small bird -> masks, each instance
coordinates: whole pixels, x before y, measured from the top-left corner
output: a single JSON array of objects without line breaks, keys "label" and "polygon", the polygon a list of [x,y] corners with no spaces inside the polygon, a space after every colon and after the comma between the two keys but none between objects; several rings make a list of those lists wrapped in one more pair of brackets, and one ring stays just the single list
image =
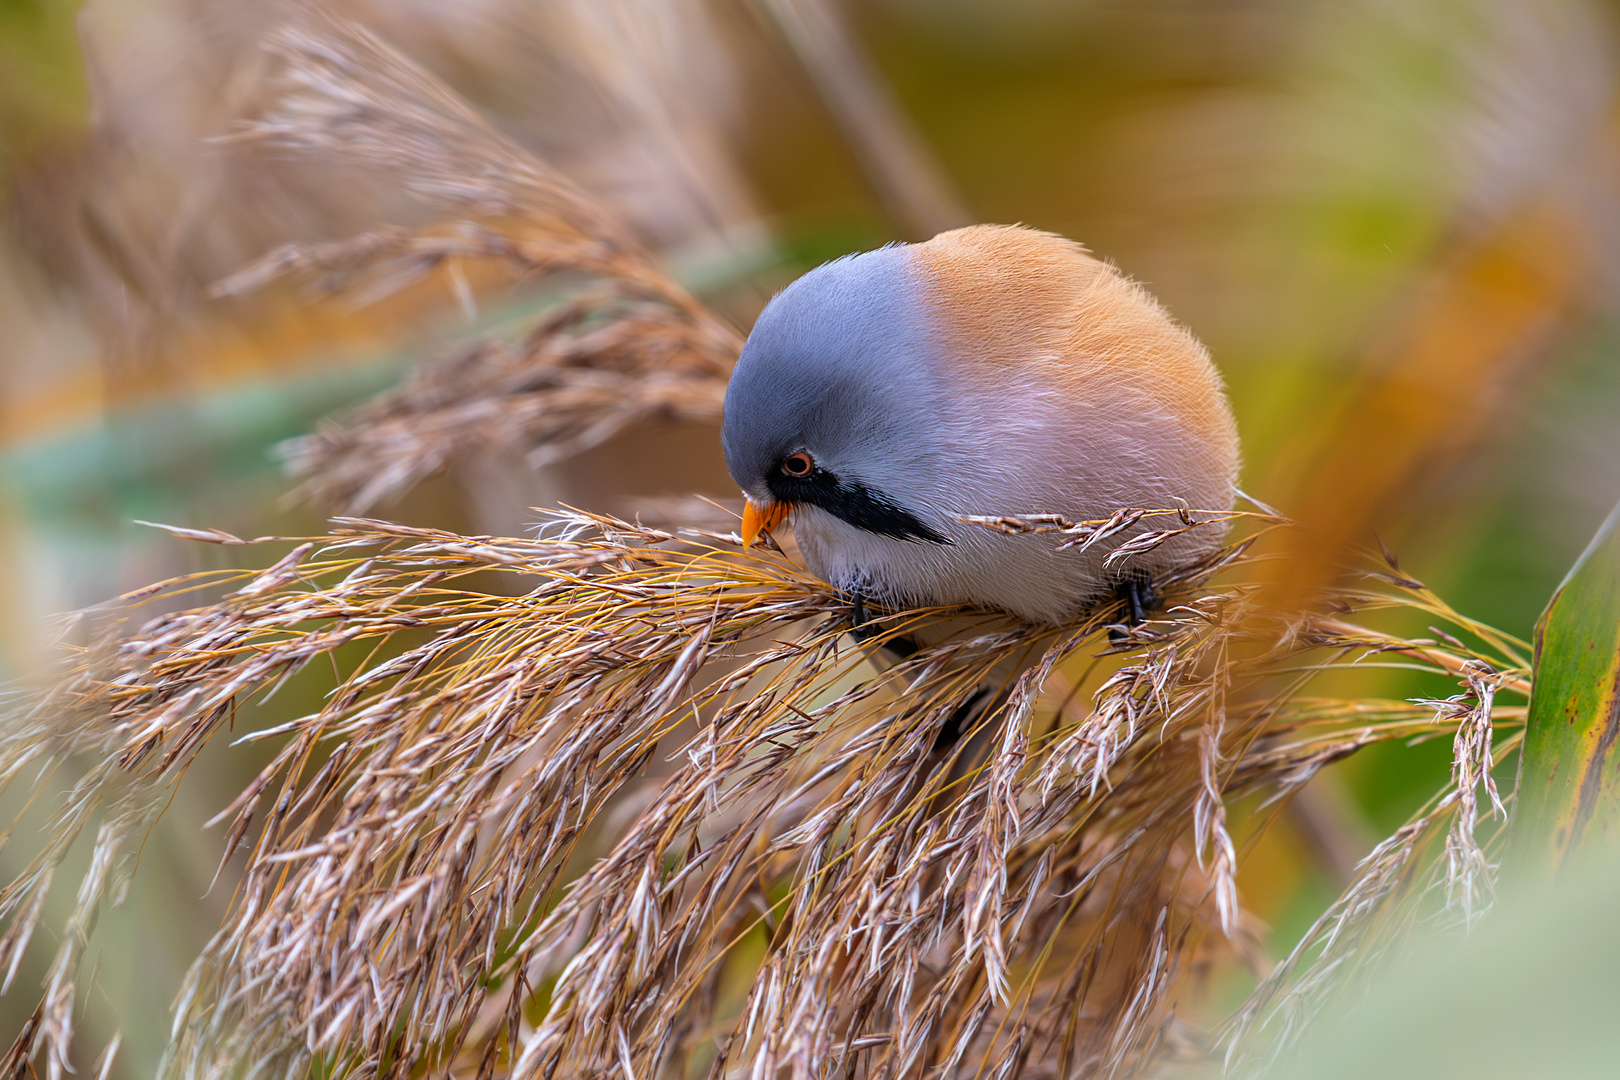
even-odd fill
[{"label": "small bird", "polygon": [[966,516],[1054,513],[1076,521],[1104,519],[1123,508],[1221,512],[1232,507],[1240,450],[1221,379],[1203,346],[1138,285],[1070,239],[1020,226],[977,225],[838,259],[804,274],[769,301],[748,338],[726,391],[722,439],[728,470],[748,498],[741,533],[746,544],[789,519],[809,569],[855,599],[895,607],[963,605],[1006,611],[1038,624],[1062,623],[1128,586],[1141,619],[1137,586],[1210,553],[1222,539],[1219,524],[1195,529],[1109,568],[1103,564],[1108,551],[1155,524],[1151,519],[1087,550],[1056,550],[1061,538],[1044,535],[1007,536],[962,520]]}]

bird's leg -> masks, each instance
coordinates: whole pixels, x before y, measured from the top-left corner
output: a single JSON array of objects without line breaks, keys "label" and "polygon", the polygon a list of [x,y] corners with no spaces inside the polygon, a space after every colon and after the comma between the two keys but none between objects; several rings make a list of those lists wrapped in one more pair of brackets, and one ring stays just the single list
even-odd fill
[{"label": "bird's leg", "polygon": [[[1124,608],[1124,622],[1126,627],[1133,628],[1147,621],[1147,613],[1158,606],[1159,598],[1148,575],[1139,573],[1120,581],[1116,587],[1116,593]],[[1110,632],[1110,640],[1117,644],[1127,638],[1127,633],[1116,629]]]},{"label": "bird's leg", "polygon": [[1125,608],[1125,621],[1128,626],[1135,627],[1146,621],[1148,612],[1158,606],[1159,598],[1153,586],[1151,578],[1145,574],[1137,574],[1120,582],[1117,587],[1117,593]]},{"label": "bird's leg", "polygon": [[[991,691],[989,687],[982,687],[954,709],[937,732],[932,749],[935,754],[947,753],[959,741],[979,708]],[[869,611],[864,593],[858,586],[842,590],[851,598],[850,633],[857,642],[864,643],[875,637],[881,632],[875,624],[881,621]],[[896,662],[906,660],[918,651],[918,645],[908,637],[895,637],[882,642],[879,648],[888,654]]]},{"label": "bird's leg", "polygon": [[[873,623],[880,621],[873,617],[867,608],[865,594],[857,587],[845,591],[851,597],[850,632],[857,642],[864,643],[882,632]],[[892,638],[883,642],[880,647],[891,654],[897,660],[906,660],[918,650],[916,644],[908,638]]]},{"label": "bird's leg", "polygon": [[1151,576],[1144,573],[1137,582],[1137,589],[1138,599],[1144,611],[1144,615],[1160,608],[1162,602]]},{"label": "bird's leg", "polygon": [[873,635],[876,631],[866,628],[872,619],[866,607],[864,594],[857,589],[851,591],[850,634],[858,641],[865,641]]}]

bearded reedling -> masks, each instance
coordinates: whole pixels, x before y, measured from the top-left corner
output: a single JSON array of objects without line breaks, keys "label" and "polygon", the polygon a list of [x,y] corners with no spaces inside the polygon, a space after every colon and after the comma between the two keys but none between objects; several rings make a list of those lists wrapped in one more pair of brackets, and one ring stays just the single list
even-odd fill
[{"label": "bearded reedling", "polygon": [[1100,520],[1127,506],[1218,515],[1232,508],[1240,448],[1220,377],[1200,342],[1172,320],[1148,292],[1068,239],[1019,226],[978,225],[835,260],[795,280],[766,306],[748,339],[727,389],[722,438],[729,471],[748,496],[742,531],[745,544],[790,519],[809,569],[853,597],[858,629],[867,601],[893,607],[964,605],[1006,611],[1036,623],[1062,623],[1116,592],[1126,601],[1127,622],[1141,622],[1157,575],[1207,556],[1222,540],[1220,523],[1188,531],[1155,548],[1106,566],[1107,555],[1146,525],[1083,549],[1053,536],[1009,536],[963,521],[963,517],[1053,513],[1075,521]]}]

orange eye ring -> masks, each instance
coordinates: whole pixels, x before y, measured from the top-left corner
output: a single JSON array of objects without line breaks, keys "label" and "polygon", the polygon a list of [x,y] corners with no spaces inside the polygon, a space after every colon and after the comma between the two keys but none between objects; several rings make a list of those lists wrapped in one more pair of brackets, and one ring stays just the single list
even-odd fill
[{"label": "orange eye ring", "polygon": [[780,471],[785,475],[796,478],[803,478],[808,476],[815,470],[815,464],[812,458],[806,453],[801,451],[790,455],[781,462]]}]

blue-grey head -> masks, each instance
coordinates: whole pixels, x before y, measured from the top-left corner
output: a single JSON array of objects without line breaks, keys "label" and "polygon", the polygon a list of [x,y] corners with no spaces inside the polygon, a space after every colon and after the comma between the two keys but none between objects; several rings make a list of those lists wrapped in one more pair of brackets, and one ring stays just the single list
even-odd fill
[{"label": "blue-grey head", "polygon": [[827,263],[793,282],[766,306],[750,334],[729,383],[725,399],[722,440],[729,473],[749,497],[742,535],[749,544],[761,530],[776,527],[794,507],[814,506],[864,532],[903,541],[944,544],[950,541],[926,520],[923,507],[907,505],[902,489],[906,473],[929,468],[931,418],[942,399],[935,362],[938,336],[928,318],[919,281],[907,247],[892,246]]}]

